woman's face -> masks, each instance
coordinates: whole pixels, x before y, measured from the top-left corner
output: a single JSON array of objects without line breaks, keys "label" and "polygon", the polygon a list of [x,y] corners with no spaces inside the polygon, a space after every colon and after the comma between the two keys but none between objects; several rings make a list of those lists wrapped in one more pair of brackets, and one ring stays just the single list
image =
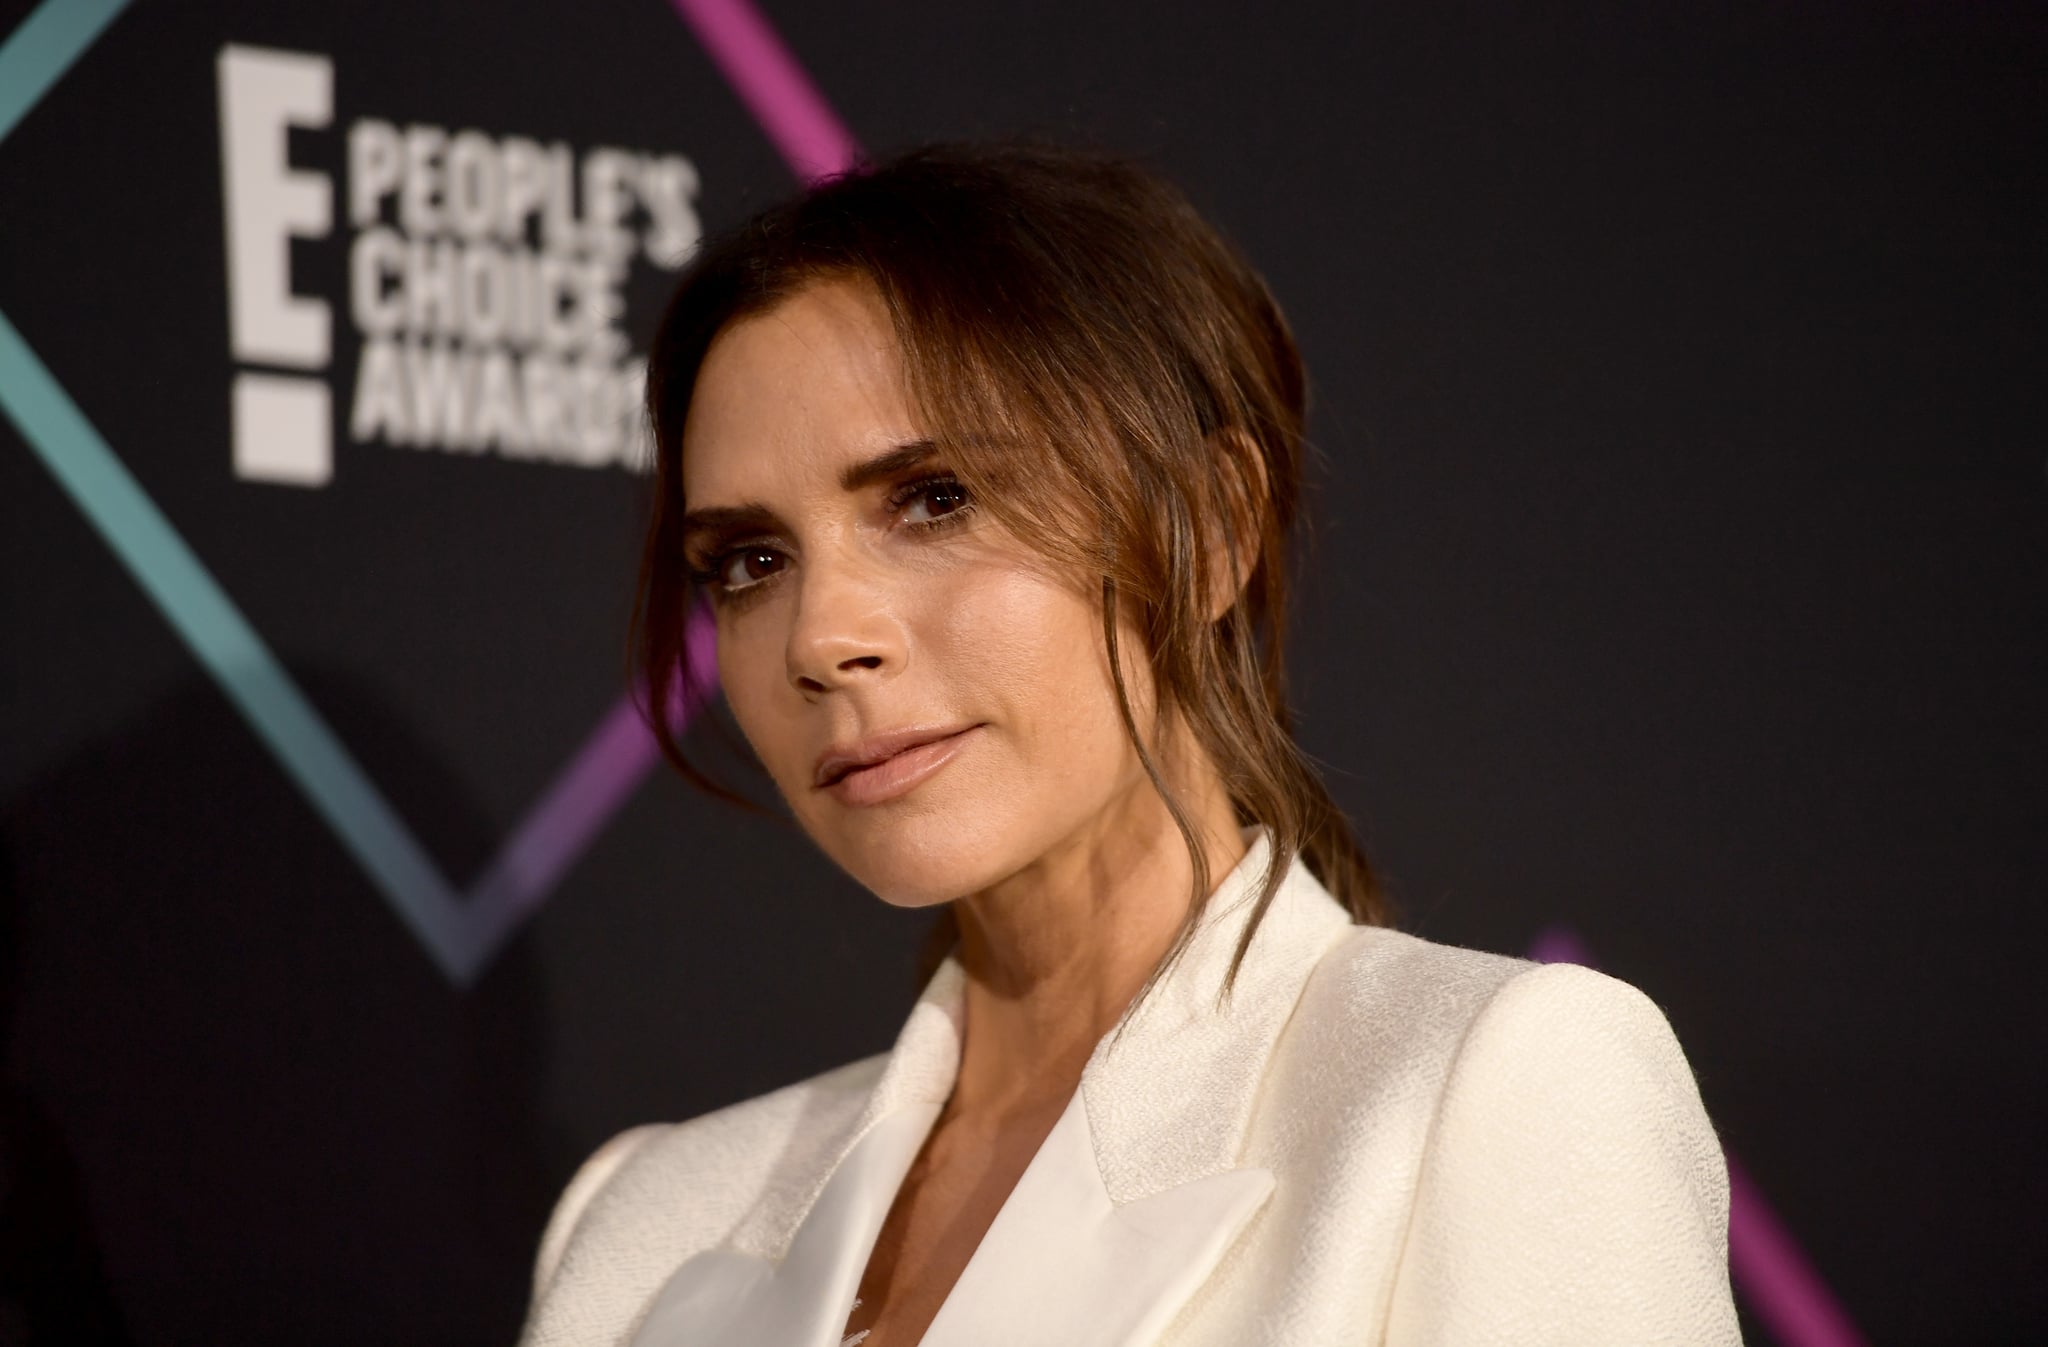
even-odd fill
[{"label": "woman's face", "polygon": [[[991,888],[1110,827],[1149,785],[1122,727],[1101,632],[1099,590],[1079,577],[1062,577],[972,500],[928,445],[907,398],[895,340],[878,296],[864,283],[815,283],[770,311],[733,323],[716,338],[698,374],[682,441],[688,562],[717,608],[719,678],[738,724],[803,827],[833,860],[890,903],[933,904]],[[1126,642],[1126,677],[1141,724],[1150,699]]]}]

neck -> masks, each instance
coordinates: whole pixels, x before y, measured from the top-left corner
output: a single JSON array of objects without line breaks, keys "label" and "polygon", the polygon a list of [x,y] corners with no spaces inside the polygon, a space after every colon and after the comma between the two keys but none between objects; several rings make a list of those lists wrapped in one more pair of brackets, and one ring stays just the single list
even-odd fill
[{"label": "neck", "polygon": [[[959,959],[965,972],[965,1038],[950,1113],[988,1117],[1054,1111],[1069,1099],[1096,1044],[1116,1023],[1175,937],[1189,911],[1194,870],[1185,842],[1149,780],[1141,777],[1109,810],[1025,870],[980,893],[958,900]],[[1245,853],[1227,796],[1212,776],[1206,788],[1181,794],[1204,846],[1212,890]]]}]

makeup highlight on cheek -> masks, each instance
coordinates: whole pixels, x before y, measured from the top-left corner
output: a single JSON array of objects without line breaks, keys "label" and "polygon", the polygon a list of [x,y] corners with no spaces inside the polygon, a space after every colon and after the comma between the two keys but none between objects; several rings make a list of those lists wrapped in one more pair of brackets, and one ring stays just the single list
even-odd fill
[{"label": "makeup highlight on cheek", "polygon": [[1107,719],[1113,725],[1117,719],[1101,643],[1098,611],[1075,589],[1033,558],[1022,559],[999,548],[932,589],[926,616],[928,657],[970,688],[1018,745],[1058,743],[1067,752]]}]

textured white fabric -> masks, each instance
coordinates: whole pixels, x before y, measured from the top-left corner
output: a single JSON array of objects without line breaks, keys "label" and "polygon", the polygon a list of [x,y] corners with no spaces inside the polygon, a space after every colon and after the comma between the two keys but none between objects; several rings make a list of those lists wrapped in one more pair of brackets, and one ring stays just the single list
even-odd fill
[{"label": "textured white fabric", "polygon": [[734,1247],[711,1249],[685,1260],[666,1281],[632,1339],[632,1347],[668,1347],[695,1342],[831,1344],[841,1334],[868,1258],[893,1199],[941,1108],[931,1100],[895,1110],[870,1127],[836,1168],[780,1257],[772,1260]]},{"label": "textured white fabric", "polygon": [[[1325,1347],[1336,1345],[1738,1343],[1726,1268],[1727,1181],[1721,1154],[1682,1054],[1659,1010],[1635,988],[1586,969],[1526,963],[1354,924],[1299,863],[1286,875],[1225,1004],[1216,995],[1269,855],[1263,837],[1218,891],[1186,955],[1087,1065],[1074,1100],[1011,1194],[927,1335],[922,1347]],[[681,1124],[633,1129],[597,1153],[564,1193],[541,1244],[526,1347],[631,1344],[661,1297],[720,1304],[727,1337],[662,1324],[658,1347],[836,1347],[867,1252],[900,1177],[901,1137],[887,1149],[882,1181],[845,1182],[883,1148],[858,1145],[885,1118],[917,1141],[952,1087],[961,1039],[962,971],[948,959],[922,994],[891,1051]],[[796,1341],[745,1339],[750,1325],[807,1324]],[[849,1243],[835,1260],[789,1257],[801,1231],[806,1245]],[[859,1200],[818,1202],[833,1177]]]}]

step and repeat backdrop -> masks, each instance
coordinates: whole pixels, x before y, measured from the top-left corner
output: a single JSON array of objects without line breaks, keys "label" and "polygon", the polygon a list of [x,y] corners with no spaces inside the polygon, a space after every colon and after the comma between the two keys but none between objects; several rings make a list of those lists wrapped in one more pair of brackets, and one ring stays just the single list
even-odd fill
[{"label": "step and repeat backdrop", "polygon": [[1304,736],[1394,884],[1408,929],[1460,945],[1599,963],[1662,1003],[1690,1053],[1736,1179],[1732,1261],[1750,1338],[1787,1345],[2035,1343],[2048,1335],[2038,952],[2048,935],[2048,444],[2044,439],[2043,13],[2024,6],[987,5],[721,0],[304,5],[7,0],[0,25],[0,1343],[507,1343],[518,1328],[540,1224],[576,1162],[622,1126],[695,1114],[886,1047],[912,999],[923,919],[889,910],[832,870],[787,823],[716,803],[661,770],[628,704],[623,641],[643,503],[640,361],[662,302],[699,238],[857,157],[939,137],[1039,132],[1136,153],[1179,180],[1258,262],[1295,321],[1315,379],[1319,519],[1295,649]]}]

